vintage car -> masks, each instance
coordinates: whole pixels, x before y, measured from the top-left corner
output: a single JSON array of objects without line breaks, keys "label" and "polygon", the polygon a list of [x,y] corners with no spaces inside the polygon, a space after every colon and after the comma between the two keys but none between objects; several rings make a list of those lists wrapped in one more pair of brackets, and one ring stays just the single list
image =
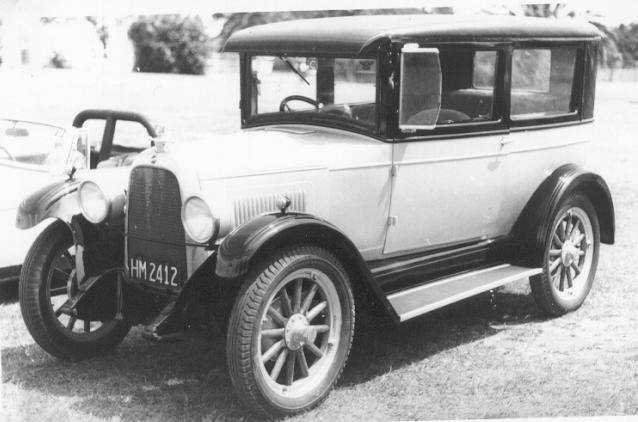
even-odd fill
[{"label": "vintage car", "polygon": [[[46,186],[45,190],[49,190],[52,184],[63,187],[70,171],[77,172],[77,177],[82,178],[84,171],[130,165],[134,155],[150,145],[148,138],[157,136],[156,129],[143,115],[129,112],[102,110],[84,110],[75,117],[70,127],[62,127],[57,125],[14,119],[0,118],[0,178],[3,182],[0,191],[0,231],[4,237],[0,249],[0,283],[17,282],[23,261],[29,248],[39,233],[53,220],[45,219],[36,226],[24,231],[16,229],[15,216],[24,194]],[[140,138],[140,132],[149,136]]]},{"label": "vintage car", "polygon": [[[591,25],[572,21],[525,18],[462,18],[423,16],[364,16],[285,22],[249,28],[233,34],[224,50],[240,53],[241,132],[228,135],[210,134],[208,142],[172,142],[165,138],[137,156],[127,179],[100,174],[66,183],[79,188],[66,196],[37,193],[25,201],[17,214],[18,227],[26,228],[40,221],[36,201],[56,211],[47,215],[59,218],[34,242],[21,275],[20,302],[27,327],[38,344],[55,357],[80,359],[106,352],[121,342],[133,324],[145,324],[144,335],[157,340],[168,339],[191,325],[215,321],[225,333],[229,374],[240,399],[253,409],[273,416],[304,411],[324,400],[339,377],[348,357],[356,327],[377,313],[401,323],[457,301],[529,276],[534,297],[543,313],[555,316],[579,309],[592,287],[601,243],[614,243],[614,211],[609,189],[601,177],[583,168],[592,131],[599,32]],[[57,272],[67,277],[64,283],[50,275]],[[51,295],[56,286],[64,295]]]}]

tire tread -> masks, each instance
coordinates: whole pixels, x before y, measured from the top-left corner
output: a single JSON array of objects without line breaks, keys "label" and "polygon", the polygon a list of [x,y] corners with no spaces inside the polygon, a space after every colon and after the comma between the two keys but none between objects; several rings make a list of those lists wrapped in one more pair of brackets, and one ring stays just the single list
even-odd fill
[{"label": "tire tread", "polygon": [[104,354],[118,345],[124,338],[130,329],[130,325],[124,321],[120,322],[110,331],[94,342],[82,344],[66,338],[49,328],[43,314],[41,299],[41,284],[44,276],[42,271],[51,258],[51,252],[56,247],[58,243],[69,239],[64,237],[72,235],[64,223],[58,220],[44,229],[36,239],[27,254],[21,270],[18,294],[22,317],[29,332],[37,344],[53,356],[61,359],[78,360]]},{"label": "tire tread", "polygon": [[[253,367],[252,352],[252,342],[253,328],[256,321],[261,303],[265,296],[268,288],[275,280],[276,276],[288,266],[300,258],[308,256],[320,256],[336,266],[347,279],[347,273],[339,261],[329,252],[319,247],[308,245],[297,245],[282,249],[275,254],[276,258],[269,264],[263,263],[256,272],[250,273],[239,292],[236,299],[231,316],[230,327],[238,326],[238,330],[229,329],[227,335],[227,359],[231,379],[240,399],[251,408],[263,414],[279,416],[291,414],[291,412],[275,408],[262,396],[252,373],[257,369]],[[344,361],[331,386],[320,399],[303,408],[297,409],[292,413],[298,413],[303,412],[317,405],[327,398],[329,392],[334,386],[342,374],[351,348],[353,335],[351,335],[348,343]],[[354,306],[350,306],[351,314],[351,332],[354,332]]]}]

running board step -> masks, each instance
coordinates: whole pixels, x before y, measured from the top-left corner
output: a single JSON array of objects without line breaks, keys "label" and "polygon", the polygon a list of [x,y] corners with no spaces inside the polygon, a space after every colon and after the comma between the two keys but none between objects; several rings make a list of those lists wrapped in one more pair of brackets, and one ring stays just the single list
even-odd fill
[{"label": "running board step", "polygon": [[502,264],[496,266],[458,275],[388,295],[389,301],[402,322],[455,302],[504,285],[511,282],[542,273],[542,268],[532,268],[516,266],[509,264]]}]

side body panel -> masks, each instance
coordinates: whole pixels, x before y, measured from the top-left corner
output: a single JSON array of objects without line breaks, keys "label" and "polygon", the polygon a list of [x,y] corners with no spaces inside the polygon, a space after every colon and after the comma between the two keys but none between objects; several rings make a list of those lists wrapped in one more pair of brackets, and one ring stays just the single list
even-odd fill
[{"label": "side body panel", "polygon": [[507,233],[511,232],[515,222],[534,193],[543,182],[547,178],[557,169],[566,164],[573,164],[581,167],[585,164],[588,147],[588,143],[591,139],[591,124],[578,124],[574,125],[538,130],[513,130],[510,135],[511,143],[505,146],[503,151],[506,155],[507,174],[502,206],[499,220]]},{"label": "side body panel", "polygon": [[[276,200],[284,194],[292,201],[289,211],[307,213],[330,222],[350,239],[366,260],[380,257],[385,237],[391,190],[391,164],[392,144],[349,132],[312,126],[285,126],[281,125],[244,131],[234,136],[219,137],[213,142],[174,143],[166,146],[166,151],[158,153],[148,151],[139,155],[135,165],[148,165],[166,168],[177,175],[183,200],[192,195],[198,195],[208,200],[216,216],[220,218],[220,240],[234,229],[240,227],[261,214],[277,211]],[[187,255],[189,276],[208,257],[203,248],[188,246]],[[230,157],[226,160],[217,160],[211,165],[211,156]]]}]

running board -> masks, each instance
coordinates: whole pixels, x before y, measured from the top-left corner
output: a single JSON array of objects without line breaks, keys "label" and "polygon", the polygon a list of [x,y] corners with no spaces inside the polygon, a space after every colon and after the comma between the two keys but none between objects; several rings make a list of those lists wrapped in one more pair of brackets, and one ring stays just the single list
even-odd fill
[{"label": "running board", "polygon": [[531,268],[516,266],[509,264],[502,264],[496,266],[465,273],[391,294],[387,298],[402,322],[447,305],[506,284],[510,282],[542,273],[542,268]]}]

